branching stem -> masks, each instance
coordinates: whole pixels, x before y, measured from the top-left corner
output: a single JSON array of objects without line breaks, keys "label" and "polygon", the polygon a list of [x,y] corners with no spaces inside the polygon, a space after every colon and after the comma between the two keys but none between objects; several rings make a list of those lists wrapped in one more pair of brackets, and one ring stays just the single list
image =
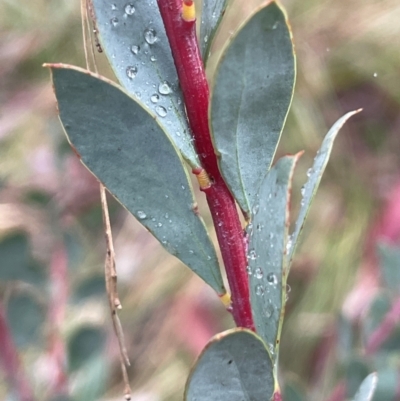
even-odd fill
[{"label": "branching stem", "polygon": [[[183,94],[190,126],[193,133],[196,149],[199,155],[202,166],[206,171],[212,183],[208,188],[202,189],[206,196],[215,227],[232,295],[232,312],[237,326],[254,330],[249,295],[249,286],[246,268],[247,260],[243,232],[235,202],[220,173],[210,133],[208,113],[209,99],[209,89],[197,41],[195,19],[182,17],[183,0],[157,0],[160,11],[169,41]],[[186,0],[185,7],[191,6],[193,2]],[[189,12],[185,9],[185,16],[191,16]]]}]

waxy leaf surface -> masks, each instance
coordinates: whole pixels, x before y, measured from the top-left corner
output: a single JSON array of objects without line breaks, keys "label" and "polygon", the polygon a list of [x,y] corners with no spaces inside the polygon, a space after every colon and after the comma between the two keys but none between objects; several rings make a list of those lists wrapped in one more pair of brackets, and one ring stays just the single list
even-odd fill
[{"label": "waxy leaf surface", "polygon": [[161,242],[165,249],[180,259],[219,293],[224,291],[215,251],[201,219],[193,211],[194,198],[189,178],[182,164],[183,160],[170,139],[159,124],[156,116],[109,81],[83,70],[69,66],[54,65],[52,69],[54,86],[61,120],[70,142],[80,155],[82,162],[133,215]]},{"label": "waxy leaf surface", "polygon": [[252,401],[269,400],[274,392],[273,364],[265,345],[257,335],[251,331],[244,329],[234,329],[219,334],[213,338],[200,355],[187,381],[185,392],[185,401]]},{"label": "waxy leaf surface", "polygon": [[256,330],[262,339],[269,345],[269,349],[275,353],[277,349],[276,342],[281,321],[281,311],[284,305],[286,296],[286,279],[283,275],[287,262],[286,250],[288,238],[289,214],[289,206],[292,175],[298,156],[287,156],[280,159],[268,173],[260,188],[260,192],[252,212],[252,225],[246,229],[249,237],[248,256],[251,303]]},{"label": "waxy leaf surface", "polygon": [[314,196],[318,188],[324,171],[330,156],[335,138],[342,127],[349,118],[361,110],[356,111],[353,111],[346,114],[337,121],[331,128],[325,137],[319,150],[314,160],[313,167],[307,172],[308,180],[302,189],[302,198],[301,205],[298,217],[296,221],[294,232],[291,236],[289,254],[290,261],[292,259],[297,243]]},{"label": "waxy leaf surface", "polygon": [[372,373],[365,378],[361,385],[359,390],[354,399],[354,401],[371,401],[373,397],[378,381],[378,377],[376,373]]},{"label": "waxy leaf surface", "polygon": [[204,0],[202,6],[201,24],[200,31],[200,47],[203,60],[206,65],[213,38],[221,21],[227,6],[229,0]]},{"label": "waxy leaf surface", "polygon": [[221,172],[232,193],[244,211],[249,212],[255,201],[260,185],[272,162],[292,97],[295,77],[295,62],[290,31],[283,10],[273,1],[250,17],[228,44],[223,52],[216,70],[212,91],[210,109],[211,126],[214,143],[218,155]]},{"label": "waxy leaf surface", "polygon": [[132,2],[125,0],[92,0],[96,23],[101,44],[119,81],[134,98],[139,99],[151,109],[159,118],[160,125],[167,130],[175,144],[192,167],[199,166],[199,162],[191,141],[191,135],[185,113],[182,95],[169,44],[156,0],[136,1]]}]

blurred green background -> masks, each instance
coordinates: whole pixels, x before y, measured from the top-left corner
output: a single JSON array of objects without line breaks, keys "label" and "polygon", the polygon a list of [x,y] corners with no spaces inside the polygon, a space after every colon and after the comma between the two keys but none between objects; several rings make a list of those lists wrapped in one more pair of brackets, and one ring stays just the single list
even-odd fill
[{"label": "blurred green background", "polygon": [[[357,326],[380,285],[376,246],[381,239],[398,244],[400,236],[400,183],[400,4],[398,0],[304,0],[284,0],[292,26],[297,55],[298,76],[293,104],[277,155],[305,150],[296,174],[292,206],[294,219],[300,199],[300,189],[323,137],[335,120],[347,111],[363,108],[363,112],[352,119],[341,132],[305,228],[289,281],[290,291],[281,352],[282,383],[302,388],[311,400],[345,399],[334,397],[345,369],[337,344],[338,315]],[[103,263],[105,252],[98,184],[80,163],[67,144],[58,119],[48,71],[41,65],[46,62],[62,62],[85,67],[81,29],[79,0],[34,0],[28,1],[0,0],[0,299],[5,317],[19,351],[24,371],[39,400],[61,400],[67,393],[72,400],[122,400],[123,387],[119,365],[118,348],[113,333],[104,286]],[[114,201],[110,200],[122,310],[120,314],[131,364],[128,372],[134,401],[173,401],[182,399],[185,380],[197,355],[212,335],[232,326],[233,322],[213,292],[175,259],[167,254],[143,228]],[[260,1],[236,0],[226,17],[225,35]],[[3,369],[0,373],[0,399],[17,400],[7,384],[9,379]],[[197,192],[200,208],[207,223],[211,224],[203,194]],[[98,56],[98,63],[107,71],[105,56]],[[354,352],[362,354],[356,341]]]}]

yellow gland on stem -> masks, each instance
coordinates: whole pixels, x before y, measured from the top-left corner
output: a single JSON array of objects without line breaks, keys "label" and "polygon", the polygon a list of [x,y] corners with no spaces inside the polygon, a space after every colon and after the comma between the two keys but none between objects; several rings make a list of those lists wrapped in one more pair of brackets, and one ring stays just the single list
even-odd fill
[{"label": "yellow gland on stem", "polygon": [[182,14],[182,19],[187,22],[191,22],[196,20],[196,16],[195,5],[193,0],[185,0],[183,1]]},{"label": "yellow gland on stem", "polygon": [[231,306],[231,297],[229,293],[226,293],[222,295],[221,294],[220,299],[226,308],[227,308]]},{"label": "yellow gland on stem", "polygon": [[202,190],[209,188],[210,188],[211,184],[211,181],[205,169],[200,168],[200,169],[193,170],[193,172],[195,175],[198,181],[199,185]]}]

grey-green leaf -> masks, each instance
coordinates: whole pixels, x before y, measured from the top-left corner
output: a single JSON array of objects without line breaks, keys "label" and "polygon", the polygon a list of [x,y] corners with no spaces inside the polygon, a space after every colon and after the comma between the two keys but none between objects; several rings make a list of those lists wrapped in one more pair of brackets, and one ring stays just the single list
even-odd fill
[{"label": "grey-green leaf", "polygon": [[203,60],[204,64],[206,64],[209,54],[213,38],[225,12],[226,8],[228,4],[228,0],[204,0],[202,6],[201,24],[200,31],[200,47]]},{"label": "grey-green leaf", "polygon": [[71,143],[80,155],[82,161],[89,170],[98,177],[119,202],[125,206],[162,244],[169,252],[177,257],[193,270],[219,293],[224,293],[223,284],[215,251],[202,221],[193,210],[194,198],[189,178],[183,166],[183,161],[169,137],[158,123],[156,116],[146,109],[144,105],[132,99],[113,83],[87,71],[69,66],[52,65],[53,79],[61,120]]},{"label": "grey-green leaf", "polygon": [[400,248],[395,246],[384,243],[380,243],[378,249],[379,253],[382,276],[386,286],[389,288],[397,295],[400,291]]},{"label": "grey-green leaf", "polygon": [[244,329],[233,329],[216,335],[202,352],[193,368],[186,385],[185,394],[185,401],[252,401],[269,400],[273,394],[274,388],[273,365],[269,353],[260,337],[251,331]]},{"label": "grey-green leaf", "polygon": [[294,231],[291,236],[289,255],[291,260],[293,256],[297,243],[314,196],[318,188],[324,171],[330,156],[335,138],[342,127],[349,118],[362,110],[357,110],[348,113],[341,117],[331,128],[325,137],[319,150],[314,160],[313,166],[309,170],[307,174],[309,179],[302,189],[302,197],[300,210],[296,222]]},{"label": "grey-green leaf", "polygon": [[24,293],[12,295],[7,304],[7,320],[14,340],[17,346],[24,347],[38,343],[42,337],[41,329],[45,321],[45,312],[40,304],[31,295]]},{"label": "grey-green leaf", "polygon": [[156,0],[137,1],[119,0],[92,0],[96,23],[96,26],[103,49],[119,81],[131,95],[145,103],[159,118],[160,125],[169,132],[172,139],[185,158],[192,167],[199,166],[199,161],[192,144],[190,131],[185,113],[183,100],[174,63],[165,31]]},{"label": "grey-green leaf", "polygon": [[354,399],[354,401],[371,401],[373,397],[378,381],[378,377],[376,373],[372,373],[366,377],[362,383],[357,394],[356,395]]},{"label": "grey-green leaf", "polygon": [[286,278],[283,274],[287,263],[286,250],[288,238],[289,214],[289,206],[291,187],[291,181],[295,165],[299,155],[282,157],[268,173],[260,188],[260,192],[252,213],[252,228],[248,230],[249,240],[248,256],[251,303],[254,321],[257,333],[268,345],[274,359],[278,350],[277,341],[282,321],[281,312],[285,302],[286,294]]},{"label": "grey-green leaf", "polygon": [[217,67],[212,90],[210,109],[211,126],[214,143],[219,159],[219,163],[222,174],[229,188],[242,209],[248,213],[253,205],[261,183],[271,165],[292,98],[295,76],[295,59],[291,35],[284,11],[273,1],[250,17],[228,44],[223,53]]}]

